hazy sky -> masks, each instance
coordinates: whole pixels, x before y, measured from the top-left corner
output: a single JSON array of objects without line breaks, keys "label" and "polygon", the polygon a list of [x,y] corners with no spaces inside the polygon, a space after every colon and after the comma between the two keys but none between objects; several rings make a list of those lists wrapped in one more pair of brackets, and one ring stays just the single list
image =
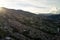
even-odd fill
[{"label": "hazy sky", "polygon": [[56,10],[60,9],[60,0],[0,0],[0,7],[4,7],[16,9],[21,9],[27,11],[29,11],[35,13],[45,13],[53,11],[58,11]]}]

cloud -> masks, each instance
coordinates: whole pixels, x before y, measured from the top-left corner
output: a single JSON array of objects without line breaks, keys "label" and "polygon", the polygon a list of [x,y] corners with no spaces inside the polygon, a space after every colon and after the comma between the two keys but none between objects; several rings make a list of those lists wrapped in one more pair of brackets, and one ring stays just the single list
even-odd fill
[{"label": "cloud", "polygon": [[50,9],[54,6],[55,7],[59,7],[60,6],[58,2],[60,1],[60,0],[0,0],[1,3],[0,4],[1,5],[5,6],[4,7],[16,9],[20,9],[28,11],[35,13],[44,13],[45,11],[45,13],[49,12]]}]

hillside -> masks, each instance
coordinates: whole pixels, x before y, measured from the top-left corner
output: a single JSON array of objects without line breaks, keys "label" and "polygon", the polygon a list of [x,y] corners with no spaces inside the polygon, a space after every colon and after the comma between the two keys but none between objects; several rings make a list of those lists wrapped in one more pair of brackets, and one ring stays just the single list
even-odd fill
[{"label": "hillside", "polygon": [[46,16],[42,15],[38,15],[28,12],[21,10],[16,10],[12,9],[2,8],[4,10],[0,11],[0,40],[9,40],[7,39],[14,40],[59,40],[60,38],[60,33],[59,35],[60,31],[60,24],[59,26],[60,22],[60,17],[59,19],[60,16],[58,13],[59,16],[55,15],[53,15],[47,16],[49,15]]}]

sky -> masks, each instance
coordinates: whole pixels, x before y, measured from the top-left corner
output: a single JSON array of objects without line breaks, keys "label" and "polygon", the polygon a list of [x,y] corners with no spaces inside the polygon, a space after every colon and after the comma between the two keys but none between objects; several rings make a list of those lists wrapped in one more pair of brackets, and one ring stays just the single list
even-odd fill
[{"label": "sky", "polygon": [[4,7],[14,9],[18,9],[28,11],[34,13],[47,13],[54,12],[60,9],[60,0],[0,0],[0,7]]}]

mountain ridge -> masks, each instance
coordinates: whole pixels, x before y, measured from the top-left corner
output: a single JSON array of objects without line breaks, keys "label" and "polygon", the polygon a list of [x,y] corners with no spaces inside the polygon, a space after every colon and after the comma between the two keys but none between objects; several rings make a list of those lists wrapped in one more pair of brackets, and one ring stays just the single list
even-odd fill
[{"label": "mountain ridge", "polygon": [[[0,33],[1,35],[0,36],[1,36],[1,39],[4,39],[4,40],[6,39],[7,40],[6,37],[9,37],[11,40],[59,40],[60,38],[59,36],[60,36],[59,32],[60,33],[59,30],[56,29],[60,28],[60,27],[59,27],[60,25],[59,24],[60,24],[60,21],[58,21],[58,20],[60,20],[60,18],[57,19],[57,21],[53,20],[53,17],[55,20],[56,18],[54,18],[54,17],[56,17],[56,15],[55,16],[54,15],[51,15],[49,16],[47,15],[45,16],[45,15],[40,15],[41,14],[37,15],[37,14],[35,14],[21,10],[7,9],[7,8],[6,9],[4,8],[5,12],[2,12],[0,13]],[[56,23],[56,22],[58,22]],[[3,14],[2,13],[3,13]],[[2,14],[2,15],[1,14]],[[59,15],[59,14],[58,15]],[[60,17],[60,16],[59,17]],[[59,22],[59,23],[58,23]],[[57,25],[56,24],[57,24]]]}]

